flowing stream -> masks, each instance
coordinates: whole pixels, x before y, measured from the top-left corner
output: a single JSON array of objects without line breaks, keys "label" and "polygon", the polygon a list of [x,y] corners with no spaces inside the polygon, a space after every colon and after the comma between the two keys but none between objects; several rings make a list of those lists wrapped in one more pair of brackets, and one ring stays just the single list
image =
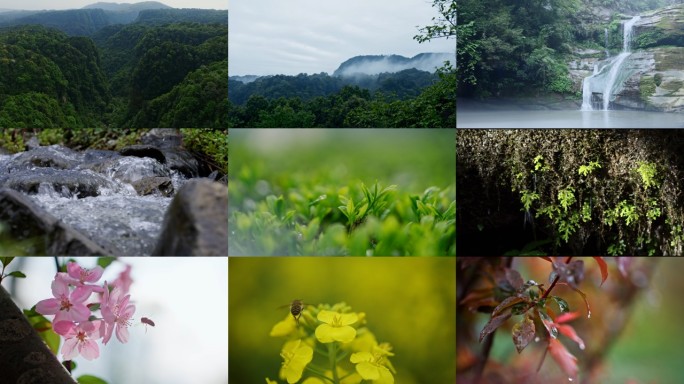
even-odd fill
[{"label": "flowing stream", "polygon": [[594,110],[592,103],[592,93],[599,91],[603,96],[603,111],[609,110],[610,102],[619,91],[623,82],[629,74],[624,73],[623,68],[624,61],[631,55],[631,44],[634,24],[640,20],[640,16],[636,16],[625,22],[623,26],[623,51],[618,55],[609,59],[608,64],[604,65],[599,72],[583,79],[583,100],[581,108],[582,111],[589,111]]},{"label": "flowing stream", "polygon": [[152,252],[160,232],[164,215],[172,199],[174,192],[164,193],[152,191],[143,195],[134,188],[133,184],[145,178],[169,178],[175,192],[188,180],[183,175],[154,159],[147,157],[121,156],[114,152],[104,151],[76,152],[60,146],[34,148],[33,153],[24,152],[13,155],[0,155],[0,187],[5,186],[22,192],[52,215],[85,235],[102,247],[119,255],[148,255]]}]

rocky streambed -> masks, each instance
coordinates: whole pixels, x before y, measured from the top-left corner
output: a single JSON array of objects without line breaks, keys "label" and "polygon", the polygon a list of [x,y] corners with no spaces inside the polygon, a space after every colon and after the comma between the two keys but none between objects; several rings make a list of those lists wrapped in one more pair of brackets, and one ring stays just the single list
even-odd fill
[{"label": "rocky streambed", "polygon": [[161,130],[144,136],[141,144],[127,147],[119,151],[91,150],[77,151],[58,145],[47,146],[33,145],[26,151],[12,155],[0,155],[0,223],[9,237],[20,242],[27,254],[42,255],[199,255],[214,256],[227,255],[227,188],[225,184],[214,180],[220,176],[215,173],[202,178],[203,164],[189,152],[183,149],[180,134],[174,130]]}]

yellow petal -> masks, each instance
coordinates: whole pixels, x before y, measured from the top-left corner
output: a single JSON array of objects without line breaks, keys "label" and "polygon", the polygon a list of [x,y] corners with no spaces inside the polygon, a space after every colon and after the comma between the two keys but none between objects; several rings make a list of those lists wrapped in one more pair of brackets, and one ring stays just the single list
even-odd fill
[{"label": "yellow petal", "polygon": [[378,367],[368,362],[362,362],[356,365],[356,369],[363,379],[368,380],[376,380],[380,378],[380,373]]},{"label": "yellow petal", "polygon": [[285,320],[281,321],[274,325],[270,333],[270,336],[275,337],[287,336],[296,330],[296,323],[294,319],[289,315],[288,315]]},{"label": "yellow petal", "polygon": [[322,310],[317,314],[317,319],[322,322],[330,324],[348,325],[356,323],[358,320],[358,315],[355,313],[344,313],[344,314],[336,312],[326,310]]},{"label": "yellow petal", "polygon": [[328,324],[325,324],[325,323],[318,326],[315,331],[316,338],[322,343],[329,343],[334,341],[331,335],[333,327]]},{"label": "yellow petal", "polygon": [[387,368],[383,367],[378,367],[378,369],[380,376],[379,380],[376,380],[374,384],[393,384],[394,382],[394,378],[390,371]]},{"label": "yellow petal", "polygon": [[335,340],[343,343],[347,343],[353,341],[356,335],[356,330],[349,326],[345,326],[341,327],[332,327],[330,337]]},{"label": "yellow petal", "polygon": [[350,361],[355,364],[362,362],[369,362],[371,361],[373,357],[371,353],[369,352],[359,352],[357,353],[353,353],[350,358]]}]

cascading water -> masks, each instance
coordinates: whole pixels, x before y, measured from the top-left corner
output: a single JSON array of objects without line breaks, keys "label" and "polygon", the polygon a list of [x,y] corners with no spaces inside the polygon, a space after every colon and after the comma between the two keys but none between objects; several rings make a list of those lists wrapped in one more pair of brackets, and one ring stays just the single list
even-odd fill
[{"label": "cascading water", "polygon": [[608,28],[604,28],[605,44],[605,48],[606,58],[609,58],[610,55],[609,50],[609,39]]},{"label": "cascading water", "polygon": [[585,111],[594,110],[591,102],[593,90],[600,90],[603,95],[603,110],[608,110],[611,98],[618,90],[624,80],[622,72],[622,68],[625,61],[631,54],[630,48],[632,37],[634,24],[640,20],[640,16],[636,16],[624,23],[623,30],[623,51],[617,56],[611,58],[608,64],[602,67],[599,72],[583,79],[583,100],[581,110]]},{"label": "cascading water", "polygon": [[111,156],[94,151],[89,154],[78,153],[60,146],[51,146],[12,155],[0,155],[0,187],[13,188],[22,192],[49,213],[87,236],[99,245],[120,255],[150,255],[160,232],[165,213],[172,199],[173,192],[164,194],[156,190],[143,193],[134,189],[133,184],[147,178],[165,178],[167,189],[176,191],[189,180],[178,172],[154,159],[131,156]]}]

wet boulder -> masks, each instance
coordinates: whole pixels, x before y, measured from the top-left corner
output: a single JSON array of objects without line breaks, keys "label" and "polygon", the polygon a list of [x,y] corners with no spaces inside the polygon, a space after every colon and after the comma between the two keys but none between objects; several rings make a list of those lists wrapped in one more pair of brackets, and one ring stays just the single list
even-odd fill
[{"label": "wet boulder", "polygon": [[144,178],[153,177],[170,177],[170,173],[168,167],[153,158],[125,156],[126,157],[115,157],[92,166],[92,170],[125,183],[133,183]]},{"label": "wet boulder", "polygon": [[4,223],[14,239],[25,242],[25,248],[26,254],[37,255],[66,256],[103,256],[112,254],[55,217],[33,202],[31,198],[11,189],[0,189],[0,222]]},{"label": "wet boulder", "polygon": [[164,154],[168,168],[172,170],[175,170],[182,174],[188,178],[194,178],[199,176],[199,171],[200,165],[197,159],[190,153],[184,150],[165,150]]},{"label": "wet boulder", "polygon": [[4,176],[0,176],[0,187],[8,188],[29,194],[36,194],[48,191],[45,189],[51,189],[60,192],[68,191],[70,195],[80,197],[95,196],[99,196],[103,188],[118,190],[120,187],[103,176],[90,171],[61,170],[46,168],[39,168],[32,170],[14,172]]},{"label": "wet boulder", "polygon": [[154,146],[148,145],[134,145],[123,148],[118,152],[123,156],[147,157],[152,158],[163,164],[167,163],[166,162],[166,158],[163,152],[158,148]]},{"label": "wet boulder", "polygon": [[44,168],[71,169],[77,166],[82,160],[80,155],[76,152],[68,148],[56,145],[45,147],[37,147],[25,152],[19,154],[11,160],[7,167],[10,172],[18,170],[27,170],[35,168]]},{"label": "wet boulder", "polygon": [[175,191],[171,179],[168,177],[146,177],[132,183],[133,187],[140,196],[144,196],[158,194],[165,197],[171,197]]},{"label": "wet boulder", "polygon": [[154,146],[163,150],[168,149],[175,149],[181,147],[182,143],[182,135],[179,129],[173,128],[154,128],[145,134],[141,139],[142,144]]},{"label": "wet boulder", "polygon": [[162,230],[152,255],[157,256],[226,256],[228,251],[227,237],[228,233],[228,191],[227,186],[207,179],[196,179],[188,182],[179,190],[170,205],[165,215]]}]

